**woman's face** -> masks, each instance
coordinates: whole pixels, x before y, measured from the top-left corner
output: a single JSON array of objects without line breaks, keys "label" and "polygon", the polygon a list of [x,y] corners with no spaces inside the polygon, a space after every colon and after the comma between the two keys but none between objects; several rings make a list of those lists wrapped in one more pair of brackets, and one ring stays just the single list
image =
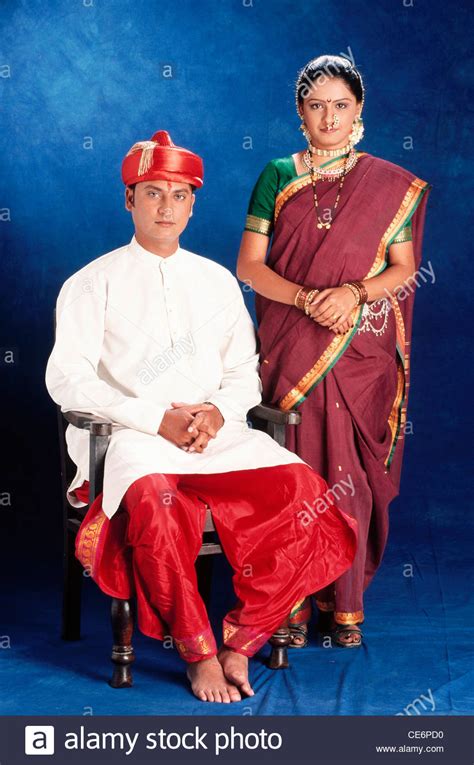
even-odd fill
[{"label": "woman's face", "polygon": [[311,143],[316,147],[330,149],[344,147],[348,142],[349,136],[352,130],[354,120],[360,113],[362,107],[342,78],[330,77],[323,74],[312,83],[308,83],[306,89],[303,93],[304,97],[303,103],[300,107],[300,114],[311,136]]}]

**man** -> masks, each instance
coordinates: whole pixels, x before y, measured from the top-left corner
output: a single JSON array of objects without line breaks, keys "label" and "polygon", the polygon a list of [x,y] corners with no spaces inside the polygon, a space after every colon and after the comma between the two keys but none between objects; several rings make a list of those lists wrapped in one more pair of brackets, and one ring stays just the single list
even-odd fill
[{"label": "man", "polygon": [[[91,262],[67,280],[58,297],[56,342],[47,366],[46,381],[49,392],[64,411],[78,410],[106,417],[115,424],[106,458],[103,494],[92,504],[78,534],[77,556],[103,590],[116,597],[137,596],[139,629],[158,640],[170,633],[186,665],[193,692],[199,699],[227,703],[254,694],[248,679],[248,660],[286,619],[294,604],[347,571],[355,554],[354,523],[333,505],[309,524],[307,510],[328,487],[300,458],[279,446],[267,435],[247,427],[246,412],[261,400],[254,328],[235,278],[221,265],[180,248],[179,238],[192,214],[195,188],[203,186],[203,161],[193,153],[174,145],[166,131],[159,131],[149,140],[131,147],[122,164],[126,209],[131,213],[136,232],[130,243]],[[224,644],[218,652],[203,602],[198,593],[194,565],[201,543],[206,503],[210,505],[222,547],[233,569],[237,606],[224,617]],[[70,425],[67,432],[68,450],[78,469],[68,493],[71,503],[85,505],[84,489],[88,476],[88,434]]]}]

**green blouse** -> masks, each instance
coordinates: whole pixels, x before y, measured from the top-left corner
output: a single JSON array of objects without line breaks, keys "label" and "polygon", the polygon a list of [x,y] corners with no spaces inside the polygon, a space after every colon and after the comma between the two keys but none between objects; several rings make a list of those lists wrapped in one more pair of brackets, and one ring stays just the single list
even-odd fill
[{"label": "green blouse", "polygon": [[[273,222],[276,196],[292,181],[298,177],[293,156],[290,156],[272,160],[265,166],[256,183],[250,198],[245,225],[245,230],[271,237],[273,229]],[[411,220],[390,243],[400,243],[412,240]],[[322,166],[330,165],[333,160],[326,161]]]}]

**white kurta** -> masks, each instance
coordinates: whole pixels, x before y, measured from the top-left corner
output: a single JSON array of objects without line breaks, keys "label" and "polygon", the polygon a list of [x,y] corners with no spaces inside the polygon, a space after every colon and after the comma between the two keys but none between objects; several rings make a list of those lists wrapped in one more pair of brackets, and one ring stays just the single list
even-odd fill
[{"label": "white kurta", "polygon": [[[163,258],[143,249],[133,236],[130,244],[106,254],[88,264],[65,282],[58,297],[56,341],[46,369],[46,385],[51,396],[64,412],[72,410],[94,413],[115,423],[105,461],[103,508],[108,517],[112,517],[128,487],[137,479],[151,473],[216,473],[303,462],[298,456],[281,447],[267,435],[249,427],[246,421],[247,411],[261,401],[261,383],[258,375],[255,330],[236,279],[227,269],[213,261],[180,248],[171,256]],[[157,434],[162,418],[172,401],[191,403],[210,401],[218,407],[224,418],[224,425],[202,453],[188,453]],[[70,493],[88,479],[89,433],[69,425],[66,435],[69,454],[77,467],[77,473],[69,488],[68,499],[76,506],[83,505]]]}]

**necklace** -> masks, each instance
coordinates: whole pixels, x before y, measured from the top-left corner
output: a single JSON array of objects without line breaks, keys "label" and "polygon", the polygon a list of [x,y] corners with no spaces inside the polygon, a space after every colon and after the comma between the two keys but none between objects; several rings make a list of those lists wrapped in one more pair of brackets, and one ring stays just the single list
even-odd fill
[{"label": "necklace", "polygon": [[350,151],[351,145],[349,144],[343,147],[336,149],[322,149],[318,147],[315,147],[311,144],[309,144],[309,149],[313,155],[314,154],[318,156],[333,157],[343,156]]},{"label": "necklace", "polygon": [[[358,159],[355,149],[351,148],[348,154],[346,162],[344,165],[333,168],[324,169],[320,167],[316,167],[316,172],[317,176],[324,180],[328,180],[333,181],[350,171],[355,165]],[[307,168],[311,171],[313,164],[312,156],[309,150],[306,150],[303,156],[303,162]]]},{"label": "necklace", "polygon": [[[305,153],[304,158],[305,164],[309,167],[313,192],[313,198],[317,221],[317,228],[329,230],[331,227],[333,216],[338,205],[345,178],[350,169],[356,164],[358,157],[353,147],[347,157],[343,167],[337,169],[337,175],[333,174],[330,180],[336,180],[337,177],[340,177],[339,187],[334,206],[331,211],[330,220],[326,221],[322,220],[319,215],[319,209],[316,186],[318,176],[327,175],[327,173],[321,173],[321,169],[316,169],[312,161],[312,157],[309,151]],[[308,164],[306,154],[308,154],[309,166]]]}]

